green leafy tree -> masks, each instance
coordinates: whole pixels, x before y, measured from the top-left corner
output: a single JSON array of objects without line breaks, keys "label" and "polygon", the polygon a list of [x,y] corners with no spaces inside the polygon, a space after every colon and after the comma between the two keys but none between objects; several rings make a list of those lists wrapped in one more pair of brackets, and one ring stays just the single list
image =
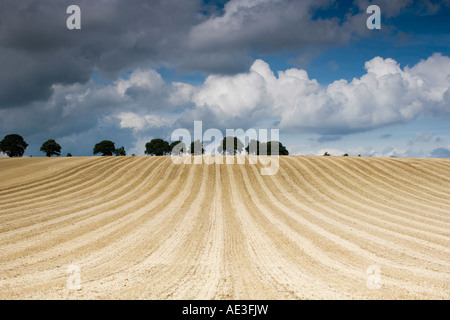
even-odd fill
[{"label": "green leafy tree", "polygon": [[346,153],[342,156],[349,156],[348,153]]},{"label": "green leafy tree", "polygon": [[114,142],[107,140],[103,140],[95,145],[93,152],[94,155],[100,153],[102,153],[102,156],[112,156],[116,149],[115,146]]},{"label": "green leafy tree", "polygon": [[289,152],[285,146],[280,142],[279,143],[279,151],[280,155],[289,155]]},{"label": "green leafy tree", "polygon": [[242,151],[244,146],[241,140],[236,137],[230,136],[226,136],[222,141],[217,150],[221,153],[222,152],[228,152],[228,153],[233,155],[237,153],[241,153]]},{"label": "green leafy tree", "polygon": [[23,137],[17,134],[12,134],[5,136],[3,140],[1,141],[0,142],[0,151],[4,153],[10,157],[22,157],[28,145],[24,140]]},{"label": "green leafy tree", "polygon": [[126,152],[124,146],[119,147],[121,148],[115,149],[114,154],[117,156],[126,156]]},{"label": "green leafy tree", "polygon": [[42,145],[40,149],[40,151],[44,152],[45,153],[47,157],[52,157],[53,155],[60,156],[61,148],[61,147],[54,139],[50,139],[45,142]]},{"label": "green leafy tree", "polygon": [[285,146],[280,142],[278,141],[269,141],[267,144],[267,154],[270,155],[271,155],[272,149],[272,144],[278,144],[278,155],[289,155],[289,153]]},{"label": "green leafy tree", "polygon": [[331,156],[327,151],[322,155],[325,156]]},{"label": "green leafy tree", "polygon": [[260,142],[257,140],[251,139],[253,140],[250,140],[248,145],[245,149],[248,154],[257,155],[259,154],[260,148]]},{"label": "green leafy tree", "polygon": [[170,152],[170,147],[168,142],[162,139],[156,138],[158,139],[153,139],[149,142],[146,143],[145,148],[145,154],[151,155],[154,156],[161,156],[166,154]]},{"label": "green leafy tree", "polygon": [[278,151],[274,150],[275,152],[274,156],[275,155],[289,155],[289,153],[285,146],[280,142],[278,141],[270,141],[266,143],[260,143],[259,151],[258,154],[272,155],[272,144],[278,144]]},{"label": "green leafy tree", "polygon": [[72,157],[72,154],[71,153],[67,153],[67,157]]},{"label": "green leafy tree", "polygon": [[265,154],[263,155],[271,155],[272,153],[272,144],[278,143],[278,155],[289,155],[289,153],[287,149],[281,142],[277,141],[270,141],[266,143],[262,143],[257,140],[252,139],[254,140],[251,140],[246,148],[247,153],[250,154],[255,154],[259,155],[263,153]]},{"label": "green leafy tree", "polygon": [[202,155],[204,152],[204,150],[202,142],[200,140],[196,140],[196,141],[191,142],[190,149],[190,153],[194,155]]},{"label": "green leafy tree", "polygon": [[169,145],[170,153],[178,155],[184,153],[186,149],[186,146],[184,142],[178,140],[173,142]]}]

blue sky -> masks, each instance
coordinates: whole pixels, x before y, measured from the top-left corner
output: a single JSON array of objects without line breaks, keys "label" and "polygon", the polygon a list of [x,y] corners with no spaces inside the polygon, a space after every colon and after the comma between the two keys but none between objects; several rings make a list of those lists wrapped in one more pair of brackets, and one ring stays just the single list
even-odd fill
[{"label": "blue sky", "polygon": [[[193,120],[202,120],[204,129],[217,128],[225,133],[225,129],[279,128],[281,141],[292,154],[321,155],[325,150],[334,155],[392,156],[407,157],[450,157],[450,1],[369,1],[365,0],[345,1],[320,0],[288,1],[248,0],[214,1],[170,1],[162,3],[143,1],[93,3],[87,0],[58,2],[26,0],[5,0],[0,6],[0,60],[3,64],[0,80],[0,135],[20,133],[29,144],[25,156],[44,156],[39,147],[46,139],[54,139],[62,145],[62,154],[91,155],[94,144],[106,138],[124,146],[128,153],[143,155],[145,143],[154,138],[170,139],[171,133],[178,128],[193,129]],[[70,3],[81,7],[81,30],[67,30],[65,9]],[[365,26],[369,15],[365,11],[370,4],[379,5],[381,12],[381,30],[370,30]]]}]

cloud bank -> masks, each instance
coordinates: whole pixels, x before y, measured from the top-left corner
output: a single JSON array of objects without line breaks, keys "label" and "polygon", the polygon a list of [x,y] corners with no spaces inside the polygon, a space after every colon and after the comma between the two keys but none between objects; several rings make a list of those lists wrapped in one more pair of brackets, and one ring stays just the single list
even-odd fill
[{"label": "cloud bank", "polygon": [[433,116],[450,116],[450,58],[437,53],[413,66],[403,68],[393,59],[376,57],[365,63],[366,72],[361,78],[356,78],[349,82],[345,80],[337,80],[327,86],[323,86],[314,79],[310,79],[306,71],[294,68],[279,72],[275,75],[268,64],[261,60],[256,60],[248,72],[232,76],[209,76],[204,83],[195,90],[191,102],[195,104],[195,109],[187,111],[184,115],[190,121],[194,118],[206,118],[220,127],[227,126],[231,127],[237,123],[257,124],[262,123],[269,118],[281,129],[289,132],[306,133],[315,133],[323,135],[339,135],[365,131],[395,124],[411,122],[420,115]]},{"label": "cloud bank", "polygon": [[[101,131],[117,137],[117,129],[135,141],[154,134],[169,136],[171,131],[179,127],[191,128],[194,120],[203,120],[205,127],[224,129],[231,128],[278,128],[284,132],[301,133],[312,133],[322,135],[317,142],[338,141],[342,135],[372,130],[399,123],[408,123],[420,116],[450,117],[450,58],[437,53],[411,67],[402,68],[394,59],[377,57],[365,62],[366,74],[351,81],[337,80],[325,87],[310,77],[305,70],[293,68],[275,74],[267,62],[257,59],[247,72],[231,75],[209,75],[202,84],[196,86],[181,82],[167,83],[158,72],[152,69],[137,69],[126,77],[121,77],[105,86],[91,80],[84,84],[52,85],[52,94],[47,102],[36,102],[27,108],[28,112],[24,114],[20,108],[0,110],[0,124],[2,128],[26,133],[51,131],[54,136],[63,137],[75,132]],[[423,133],[415,136],[415,141],[429,140],[430,136]]]},{"label": "cloud bank", "polygon": [[[343,141],[348,134],[374,130],[397,124],[407,124],[420,117],[448,117],[450,113],[450,57],[437,53],[411,66],[401,67],[397,61],[388,57],[367,58],[364,75],[349,81],[341,79],[324,86],[296,64],[297,68],[278,70],[269,58],[289,52],[289,61],[305,62],[326,49],[341,46],[368,35],[365,9],[371,1],[359,0],[345,4],[331,0],[286,1],[282,0],[179,1],[115,0],[64,0],[55,2],[30,0],[5,0],[0,2],[0,134],[21,133],[34,145],[53,137],[64,142],[73,154],[91,154],[90,146],[102,139],[115,138],[118,145],[132,146],[133,150],[144,150],[139,145],[152,137],[159,136],[167,139],[173,129],[181,127],[192,128],[193,120],[203,120],[206,127],[225,128],[280,128],[284,133],[320,135],[316,143]],[[429,14],[449,5],[448,1],[441,2],[409,0],[395,1],[379,1],[384,16],[390,20],[403,12]],[[73,4],[80,6],[82,13],[82,30],[70,31],[66,28],[66,8]],[[202,75],[193,82],[169,80],[164,71]],[[332,69],[345,71],[341,61],[330,61]],[[382,33],[391,30],[389,24],[383,24]]]}]

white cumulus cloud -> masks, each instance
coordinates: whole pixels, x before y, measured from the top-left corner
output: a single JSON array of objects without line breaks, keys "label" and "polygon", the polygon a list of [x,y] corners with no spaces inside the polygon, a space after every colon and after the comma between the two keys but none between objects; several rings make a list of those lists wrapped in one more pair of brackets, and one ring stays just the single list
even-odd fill
[{"label": "white cumulus cloud", "polygon": [[394,59],[376,57],[365,63],[366,73],[360,78],[355,78],[351,81],[337,80],[327,86],[323,86],[314,79],[310,78],[305,70],[294,68],[278,72],[276,76],[268,64],[261,60],[256,60],[248,72],[230,76],[210,75],[192,96],[192,102],[196,105],[195,116],[201,118],[202,114],[209,117],[214,116],[216,121],[229,126],[247,121],[249,127],[256,126],[259,122],[269,118],[279,124],[279,128],[294,132],[308,132],[331,135],[365,131],[394,124],[411,122],[420,115],[450,115],[450,58],[439,54],[435,54],[425,60],[421,61],[414,66],[402,68]]},{"label": "white cumulus cloud", "polygon": [[121,78],[116,82],[116,88],[119,94],[123,96],[129,88],[137,87],[143,89],[150,91],[156,90],[160,90],[164,87],[165,83],[160,74],[155,71],[151,69],[143,70],[137,69],[130,75],[129,79],[125,79]]}]

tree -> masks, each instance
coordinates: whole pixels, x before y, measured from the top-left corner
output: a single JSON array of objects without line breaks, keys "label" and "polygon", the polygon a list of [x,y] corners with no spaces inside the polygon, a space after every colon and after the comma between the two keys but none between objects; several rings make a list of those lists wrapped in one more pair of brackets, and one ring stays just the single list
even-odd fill
[{"label": "tree", "polygon": [[20,135],[16,134],[11,134],[6,136],[5,136],[3,140],[0,142],[0,151],[4,153],[10,157],[22,157],[28,145]]},{"label": "tree", "polygon": [[222,141],[217,150],[219,152],[228,152],[229,154],[233,154],[233,155],[239,152],[240,154],[242,151],[244,146],[240,139],[236,137],[230,136],[226,136]]},{"label": "tree", "polygon": [[67,153],[67,157],[72,157],[72,154],[71,153]]},{"label": "tree", "polygon": [[44,152],[45,153],[47,157],[52,157],[53,155],[60,156],[61,148],[61,147],[54,139],[50,139],[45,142],[42,145],[40,149],[40,151]]},{"label": "tree", "polygon": [[332,156],[326,151],[323,156]]},{"label": "tree", "polygon": [[193,141],[190,146],[190,153],[196,155],[202,155],[204,152],[204,150],[202,142],[199,140],[195,140],[197,141]]},{"label": "tree", "polygon": [[278,144],[278,155],[289,155],[289,153],[285,146],[280,142],[278,141],[269,141],[267,144],[267,155],[271,155],[272,149],[272,144]]},{"label": "tree", "polygon": [[114,142],[107,140],[103,140],[95,145],[93,152],[94,155],[100,153],[102,153],[102,156],[112,156],[116,149],[115,150],[115,146]]},{"label": "tree", "polygon": [[114,154],[117,156],[126,156],[126,152],[124,146],[119,147],[121,148],[115,149]]},{"label": "tree", "polygon": [[151,155],[154,156],[161,156],[170,152],[170,147],[168,142],[158,138],[159,139],[153,139],[149,142],[146,143],[145,148],[145,154]]},{"label": "tree", "polygon": [[346,153],[342,156],[349,156],[348,153]]},{"label": "tree", "polygon": [[278,141],[270,141],[266,143],[260,143],[259,146],[258,154],[265,153],[264,155],[272,155],[272,144],[278,144],[278,153],[273,155],[289,155],[289,153],[285,146],[280,142]]},{"label": "tree", "polygon": [[169,145],[170,153],[176,155],[178,155],[184,153],[186,149],[186,146],[184,142],[178,140],[173,142]]},{"label": "tree", "polygon": [[260,150],[260,142],[257,140],[251,139],[253,140],[250,140],[248,145],[245,149],[248,154],[257,155],[259,154]]},{"label": "tree", "polygon": [[278,155],[289,155],[289,153],[287,149],[281,142],[277,141],[270,141],[266,143],[262,143],[257,140],[251,140],[246,148],[247,153],[250,154],[255,154],[259,155],[262,153],[266,153],[263,155],[272,155],[272,144],[278,144]]}]

